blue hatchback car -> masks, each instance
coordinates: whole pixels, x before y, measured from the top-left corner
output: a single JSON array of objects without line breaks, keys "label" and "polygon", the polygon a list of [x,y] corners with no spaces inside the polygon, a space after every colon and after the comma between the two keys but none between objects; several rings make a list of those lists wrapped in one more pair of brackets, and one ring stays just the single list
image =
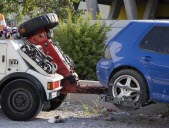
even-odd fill
[{"label": "blue hatchback car", "polygon": [[109,94],[115,98],[129,97],[134,103],[138,103],[145,106],[149,101],[169,103],[169,22],[165,21],[132,21],[125,27],[108,42],[105,46],[102,59],[98,62],[97,67],[97,76],[100,82],[104,86],[109,89]]}]

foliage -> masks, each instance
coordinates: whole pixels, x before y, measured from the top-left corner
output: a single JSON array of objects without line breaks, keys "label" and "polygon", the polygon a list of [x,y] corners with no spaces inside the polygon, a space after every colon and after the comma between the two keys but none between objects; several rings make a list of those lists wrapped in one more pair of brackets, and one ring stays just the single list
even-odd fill
[{"label": "foliage", "polygon": [[1,0],[0,5],[0,13],[4,14],[6,16],[11,13],[16,13],[16,18],[20,20],[26,15],[31,17],[31,18],[35,16],[40,15],[44,13],[48,13],[52,12],[56,13],[59,17],[61,19],[67,18],[68,14],[68,12],[70,12],[74,15],[75,15],[79,12],[77,11],[75,11],[74,8],[73,3],[76,2],[78,3],[81,0],[3,0],[3,1]]},{"label": "foliage", "polygon": [[59,42],[61,47],[65,53],[69,55],[73,60],[76,66],[76,69],[75,69],[78,74],[80,79],[91,79],[96,80],[96,64],[99,60],[101,58],[102,52],[104,46],[104,42],[106,38],[106,33],[110,30],[110,26],[106,27],[105,23],[102,24],[99,20],[91,24],[91,15],[90,15],[86,18],[81,17],[83,16],[71,18],[73,16],[69,14],[68,19],[66,22],[61,21],[60,25],[54,31],[55,33],[54,40]]},{"label": "foliage", "polygon": [[20,11],[19,4],[12,0],[1,0],[0,5],[0,13],[5,14],[3,15],[7,16],[7,14],[14,12],[19,12]]},{"label": "foliage", "polygon": [[108,116],[109,113],[106,108],[102,107],[104,108],[100,108],[99,105],[99,101],[98,103],[99,100],[98,99],[93,101],[94,105],[85,104],[81,101],[82,106],[83,104],[84,111],[86,116],[97,115],[97,116],[101,115]]}]

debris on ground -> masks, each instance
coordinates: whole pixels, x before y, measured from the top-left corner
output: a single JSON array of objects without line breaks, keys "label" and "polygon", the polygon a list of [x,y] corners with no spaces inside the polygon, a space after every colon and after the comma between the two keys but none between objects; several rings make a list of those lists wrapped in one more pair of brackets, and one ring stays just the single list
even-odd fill
[{"label": "debris on ground", "polygon": [[48,120],[49,123],[64,123],[64,121],[61,117],[60,119],[60,116],[55,116],[57,117],[53,117]]},{"label": "debris on ground", "polygon": [[107,121],[115,121],[115,118],[113,117],[108,117],[104,119]]},{"label": "debris on ground", "polygon": [[[103,112],[95,113],[91,113],[88,115],[86,115],[86,110],[82,104],[74,102],[65,102],[64,104],[60,106],[57,110],[55,110],[48,112],[42,112],[33,120],[26,122],[11,121],[3,115],[2,111],[0,111],[0,128],[17,128],[21,127],[28,128],[49,128],[47,127],[54,128],[160,128],[168,128],[169,124],[169,116],[167,116],[167,113],[162,112],[164,113],[152,114],[146,114],[145,112],[137,114],[133,113],[117,111],[113,110],[108,110],[108,115],[104,114],[105,111],[107,113],[105,108],[100,108],[100,112],[101,110]],[[94,110],[95,106],[90,106],[93,107]],[[99,108],[97,108],[98,112]]]}]

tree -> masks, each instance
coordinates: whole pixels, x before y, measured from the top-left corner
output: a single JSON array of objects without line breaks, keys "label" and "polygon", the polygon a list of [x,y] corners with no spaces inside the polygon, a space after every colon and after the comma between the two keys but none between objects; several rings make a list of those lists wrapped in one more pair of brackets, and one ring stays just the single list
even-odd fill
[{"label": "tree", "polygon": [[15,1],[11,0],[4,0],[0,2],[0,13],[4,14],[5,15],[6,15],[13,12],[18,12],[20,10],[18,1],[17,4]]},{"label": "tree", "polygon": [[60,22],[59,26],[55,28],[54,33],[54,41],[58,41],[60,45],[64,52],[70,56],[73,60],[76,66],[76,70],[78,74],[80,79],[91,79],[96,80],[96,65],[99,60],[101,57],[103,49],[105,44],[106,34],[110,29],[111,26],[106,26],[103,22],[103,24],[99,21],[95,21],[95,22],[91,24],[91,16],[86,17],[88,18],[83,18],[82,16],[73,18],[72,15],[69,15],[67,20],[66,23],[62,21]]},{"label": "tree", "polygon": [[81,0],[4,0],[0,2],[0,13],[4,14],[6,16],[11,13],[16,13],[16,18],[20,20],[24,16],[26,15],[32,17],[43,14],[44,13],[48,13],[52,12],[56,13],[59,17],[61,19],[67,18],[68,14],[68,12],[70,12],[74,15],[78,12],[76,11],[75,10],[73,4],[74,2],[78,2]]}]

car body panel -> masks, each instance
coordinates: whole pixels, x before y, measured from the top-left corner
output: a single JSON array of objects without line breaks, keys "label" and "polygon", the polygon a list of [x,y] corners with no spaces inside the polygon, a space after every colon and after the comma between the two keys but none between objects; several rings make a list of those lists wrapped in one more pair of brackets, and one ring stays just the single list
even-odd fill
[{"label": "car body panel", "polygon": [[118,68],[127,66],[132,67],[139,71],[145,78],[147,82],[149,89],[149,96],[151,100],[161,102],[165,102],[169,103],[169,54],[163,54],[150,51],[140,48],[140,43],[143,39],[150,31],[154,26],[169,26],[169,22],[147,21],[148,22],[141,21],[139,22],[135,21],[130,23],[123,29],[113,38],[105,45],[110,47],[110,53],[112,58],[111,60],[104,58],[103,58],[98,62],[97,67],[97,75],[99,80],[101,84],[108,88],[108,84],[111,77],[111,74]]},{"label": "car body panel", "polygon": [[139,45],[142,40],[149,31],[155,26],[169,26],[169,24],[165,24],[157,23],[155,24],[153,24],[150,29],[146,32],[142,36],[137,42],[134,48],[135,49],[138,51],[136,55],[138,56],[136,56],[142,64],[148,71],[150,75],[152,82],[153,89],[151,94],[151,98],[156,101],[161,102],[165,102],[169,103],[169,55],[155,52],[149,51],[144,49],[140,49]]}]

